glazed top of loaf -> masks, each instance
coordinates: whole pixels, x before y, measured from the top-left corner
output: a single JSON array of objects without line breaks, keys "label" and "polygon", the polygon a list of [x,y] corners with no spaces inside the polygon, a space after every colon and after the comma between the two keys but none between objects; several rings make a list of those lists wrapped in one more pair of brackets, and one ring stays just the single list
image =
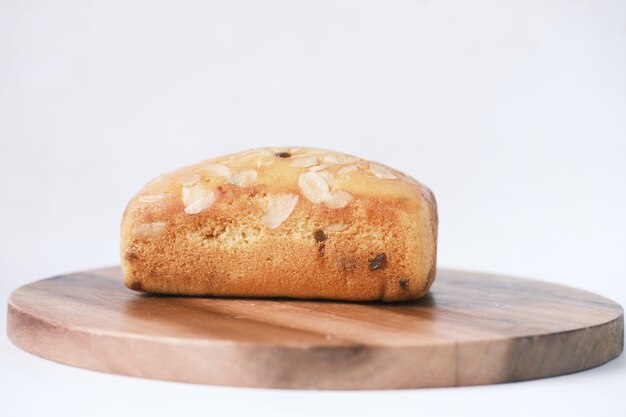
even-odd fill
[{"label": "glazed top of loaf", "polygon": [[342,209],[358,198],[375,198],[401,200],[416,200],[421,196],[426,199],[432,198],[430,193],[424,186],[405,174],[387,166],[342,153],[313,148],[280,147],[254,149],[208,160],[159,176],[150,182],[133,197],[127,208],[127,212],[150,203],[175,200],[186,215],[196,215],[208,209],[214,204],[219,204],[217,196],[223,187],[242,187],[263,186],[275,196],[270,202],[264,220],[266,226],[276,228],[286,219],[300,199],[332,209]]}]

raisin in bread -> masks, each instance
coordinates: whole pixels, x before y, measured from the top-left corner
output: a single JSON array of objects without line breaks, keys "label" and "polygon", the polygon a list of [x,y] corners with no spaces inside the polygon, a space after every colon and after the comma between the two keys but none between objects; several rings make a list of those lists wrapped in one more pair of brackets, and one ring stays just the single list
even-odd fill
[{"label": "raisin in bread", "polygon": [[226,296],[317,298],[363,301],[368,300],[392,301],[414,299],[426,294],[435,277],[437,229],[437,212],[434,196],[428,188],[401,172],[386,166],[341,153],[309,148],[265,148],[247,151],[206,161],[162,175],[149,183],[130,201],[123,215],[121,230],[121,257],[125,283],[132,290],[169,294]]}]

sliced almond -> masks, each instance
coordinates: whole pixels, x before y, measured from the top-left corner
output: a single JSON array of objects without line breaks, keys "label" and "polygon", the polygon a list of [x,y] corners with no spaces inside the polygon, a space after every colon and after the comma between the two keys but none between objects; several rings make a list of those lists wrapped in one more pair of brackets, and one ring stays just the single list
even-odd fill
[{"label": "sliced almond", "polygon": [[147,185],[148,186],[155,185],[159,183],[164,180],[167,176],[166,174],[162,174],[157,177],[151,180]]},{"label": "sliced almond", "polygon": [[328,166],[325,164],[318,164],[320,165],[313,166],[309,168],[309,171],[314,172],[320,171],[326,169]]},{"label": "sliced almond", "polygon": [[304,156],[306,157],[302,157],[294,158],[291,164],[292,167],[311,167],[316,165],[319,163],[319,159],[317,157],[313,156]]},{"label": "sliced almond", "polygon": [[133,231],[134,234],[140,237],[155,238],[161,236],[165,231],[167,226],[165,222],[155,222],[149,223],[138,224],[134,226]]},{"label": "sliced almond", "polygon": [[337,172],[337,174],[342,175],[346,174],[350,172],[358,170],[358,168],[356,164],[351,164],[353,165],[347,165],[340,168]]},{"label": "sliced almond", "polygon": [[346,230],[348,227],[348,225],[340,223],[336,223],[338,224],[332,224],[325,227],[327,228],[323,229],[327,232],[340,232]]},{"label": "sliced almond", "polygon": [[323,201],[324,204],[333,209],[337,209],[344,208],[352,199],[352,195],[345,191],[338,191],[333,193],[326,197]]},{"label": "sliced almond", "polygon": [[252,185],[256,182],[258,175],[257,171],[253,169],[241,171],[229,177],[228,182],[235,185],[243,187]]},{"label": "sliced almond", "polygon": [[232,175],[232,173],[229,167],[223,164],[208,164],[203,168],[210,172],[214,173],[223,177],[228,178]]},{"label": "sliced almond", "polygon": [[178,183],[184,186],[192,186],[196,184],[196,183],[200,181],[200,177],[199,175],[194,173],[190,173],[182,176],[177,179]]},{"label": "sliced almond", "polygon": [[330,164],[337,164],[342,165],[354,163],[359,159],[356,158],[351,156],[340,154],[328,154],[330,155],[326,155],[323,159],[324,162]]},{"label": "sliced almond", "polygon": [[299,199],[299,195],[289,194],[283,194],[270,197],[267,210],[263,218],[263,222],[265,226],[271,229],[274,229],[278,227],[287,219],[294,209]]},{"label": "sliced almond", "polygon": [[245,163],[254,158],[258,157],[260,154],[260,149],[252,149],[250,150],[234,154],[227,158],[227,162],[239,164]]},{"label": "sliced almond", "polygon": [[204,188],[201,185],[197,184],[190,187],[182,187],[182,200],[185,207],[184,211],[188,214],[197,214],[205,210],[212,205],[215,200],[215,193]]},{"label": "sliced almond", "polygon": [[335,188],[336,187],[336,183],[334,178],[332,174],[328,171],[324,170],[319,172],[319,175],[321,175],[327,183],[331,189]]},{"label": "sliced almond", "polygon": [[330,193],[329,185],[324,178],[324,177],[317,172],[304,172],[299,176],[298,183],[301,190],[305,197],[310,201],[314,203],[321,203]]},{"label": "sliced almond", "polygon": [[307,199],[314,203],[323,203],[329,207],[335,209],[344,207],[352,200],[352,196],[348,192],[342,191],[331,192],[331,187],[335,187],[335,181],[331,173],[327,171],[319,172],[306,172],[301,174],[298,181],[301,190]]},{"label": "sliced almond", "polygon": [[265,167],[270,166],[275,163],[275,158],[269,159],[264,158],[260,158],[255,161],[255,166],[260,167]]},{"label": "sliced almond", "polygon": [[166,198],[169,195],[166,193],[160,193],[156,194],[150,194],[142,195],[138,197],[138,201],[143,202],[149,203],[156,202],[160,201]]},{"label": "sliced almond", "polygon": [[252,155],[256,158],[250,163],[254,166],[259,167],[269,166],[273,164],[276,160],[275,152],[268,148],[262,148],[257,150],[256,154]]},{"label": "sliced almond", "polygon": [[378,178],[385,179],[396,179],[397,177],[392,172],[392,171],[385,167],[381,165],[373,163],[370,163],[370,167],[369,168],[371,173]]}]

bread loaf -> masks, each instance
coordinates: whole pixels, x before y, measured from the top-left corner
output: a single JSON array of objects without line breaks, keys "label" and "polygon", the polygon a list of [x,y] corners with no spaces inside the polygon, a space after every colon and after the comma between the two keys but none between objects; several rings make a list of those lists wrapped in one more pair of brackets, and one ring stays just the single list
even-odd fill
[{"label": "bread loaf", "polygon": [[126,285],[133,290],[167,294],[224,296],[317,298],[362,301],[369,300],[392,301],[414,299],[426,294],[435,277],[437,230],[437,210],[434,196],[428,188],[401,172],[386,166],[341,153],[309,148],[262,148],[243,152],[206,161],[162,175],[149,183],[132,198],[124,212],[121,228],[121,261]]}]

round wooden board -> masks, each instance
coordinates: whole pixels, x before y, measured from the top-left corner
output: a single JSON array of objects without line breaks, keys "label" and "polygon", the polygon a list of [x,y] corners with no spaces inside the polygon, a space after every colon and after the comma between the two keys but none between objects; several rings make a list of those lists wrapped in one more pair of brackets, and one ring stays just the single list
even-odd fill
[{"label": "round wooden board", "polygon": [[530,280],[440,269],[431,293],[420,301],[399,303],[355,303],[313,300],[200,298],[150,295],[133,292],[123,286],[119,267],[58,276],[18,288],[9,298],[8,335],[16,345],[33,354],[62,363],[104,372],[167,380],[231,386],[321,389],[383,389],[474,385],[533,379],[579,371],[600,365],[618,356],[623,348],[623,311],[619,305],[601,296],[570,288]]}]

